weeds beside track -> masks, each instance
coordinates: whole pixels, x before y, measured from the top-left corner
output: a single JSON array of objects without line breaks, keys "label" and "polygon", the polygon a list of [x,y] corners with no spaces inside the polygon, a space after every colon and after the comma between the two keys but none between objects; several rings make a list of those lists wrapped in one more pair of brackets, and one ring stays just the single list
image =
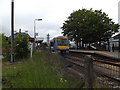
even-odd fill
[{"label": "weeds beside track", "polygon": [[55,55],[42,50],[43,51],[39,51],[35,52],[32,59],[25,60],[19,61],[13,63],[5,62],[3,64],[3,78],[2,83],[3,88],[74,88],[76,84],[75,82],[70,82],[72,81],[66,80],[63,76],[63,72],[61,70],[60,65],[61,67],[59,60],[57,59],[59,59],[58,55]]}]

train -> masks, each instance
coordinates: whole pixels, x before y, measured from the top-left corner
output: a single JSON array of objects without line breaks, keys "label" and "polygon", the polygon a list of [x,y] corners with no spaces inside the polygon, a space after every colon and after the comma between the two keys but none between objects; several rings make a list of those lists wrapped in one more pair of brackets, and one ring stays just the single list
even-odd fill
[{"label": "train", "polygon": [[63,54],[64,53],[69,53],[69,41],[67,37],[62,36],[58,36],[58,37],[53,38],[50,42],[51,49],[52,51],[59,52]]}]

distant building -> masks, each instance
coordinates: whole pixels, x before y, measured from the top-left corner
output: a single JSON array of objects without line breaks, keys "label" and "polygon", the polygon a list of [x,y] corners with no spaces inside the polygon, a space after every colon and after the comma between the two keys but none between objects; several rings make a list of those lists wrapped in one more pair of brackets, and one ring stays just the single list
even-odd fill
[{"label": "distant building", "polygon": [[[36,46],[41,45],[42,41],[43,43],[44,38],[39,37],[35,37],[37,38],[35,39],[31,37],[30,36],[27,32],[26,34],[26,30],[25,32],[21,32],[21,30],[20,28],[18,33],[17,31],[14,35],[14,39],[15,38],[20,34],[28,36],[29,40],[30,48],[32,44],[32,48],[33,46],[34,40],[35,42],[35,46],[38,47]],[[10,35],[9,40],[10,38],[9,43],[11,43],[11,36]]]},{"label": "distant building", "polygon": [[111,37],[113,38],[112,41],[114,45],[114,47],[119,47],[120,34],[115,35],[117,36]]},{"label": "distant building", "polygon": [[[113,38],[112,41],[113,45],[114,43],[114,47],[117,47],[117,50],[119,46],[120,47],[119,43],[120,44],[119,42],[120,38],[120,29],[117,31],[119,31],[118,34],[111,38]],[[120,26],[120,0],[118,3],[118,23]]]},{"label": "distant building", "polygon": [[[120,44],[119,42],[120,38],[120,29],[117,30],[119,31],[118,34],[112,37],[112,41],[109,42],[113,45],[114,45],[115,49],[118,49],[120,47],[119,43]],[[120,26],[120,0],[118,3],[118,23]]]}]

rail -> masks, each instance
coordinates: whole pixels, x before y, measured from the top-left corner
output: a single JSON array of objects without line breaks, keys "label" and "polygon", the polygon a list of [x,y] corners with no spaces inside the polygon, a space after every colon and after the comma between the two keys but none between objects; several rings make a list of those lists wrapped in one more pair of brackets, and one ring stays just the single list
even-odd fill
[{"label": "rail", "polygon": [[[118,62],[118,59],[113,58],[117,61],[113,62],[110,60],[111,61],[100,60],[94,59],[91,55],[87,55],[87,53],[83,59],[82,60],[79,56],[80,60],[79,58],[79,63],[78,62],[76,59],[73,61],[70,62],[76,65],[79,66],[83,66],[78,68],[83,70],[79,71],[82,75],[84,75],[85,86],[83,87],[92,88],[120,88],[120,62]],[[81,54],[80,52],[78,56]],[[76,54],[76,53],[77,52],[73,53]],[[76,64],[81,64],[79,65]]]},{"label": "rail", "polygon": [[[94,73],[95,73],[97,77],[96,77],[98,80],[98,77],[102,79],[101,80],[103,79],[104,80],[98,83],[100,83],[99,86],[101,87],[116,88],[120,88],[120,63],[109,62],[107,61],[97,60],[93,60]],[[98,81],[100,81],[99,79]]]}]

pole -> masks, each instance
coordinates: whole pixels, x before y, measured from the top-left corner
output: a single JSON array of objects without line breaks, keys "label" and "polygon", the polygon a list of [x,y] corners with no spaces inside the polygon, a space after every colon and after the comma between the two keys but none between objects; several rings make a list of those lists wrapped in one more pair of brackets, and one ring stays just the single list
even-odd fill
[{"label": "pole", "polygon": [[35,41],[36,37],[35,32],[35,19],[34,21],[34,42],[33,47],[34,45],[34,51],[35,49]]},{"label": "pole", "polygon": [[11,62],[14,62],[14,0],[12,0],[11,5]]},{"label": "pole", "polygon": [[120,54],[120,33],[118,37],[119,39],[119,50],[118,50]]},{"label": "pole", "polygon": [[82,43],[82,37],[81,40],[81,48],[83,48]]},{"label": "pole", "polygon": [[118,50],[118,58],[120,58],[120,35],[119,33],[118,40],[119,40],[118,43],[119,41]]},{"label": "pole", "polygon": [[110,42],[110,52],[113,52],[112,47],[112,43],[113,45],[112,40],[112,31],[110,30],[111,35]]}]

